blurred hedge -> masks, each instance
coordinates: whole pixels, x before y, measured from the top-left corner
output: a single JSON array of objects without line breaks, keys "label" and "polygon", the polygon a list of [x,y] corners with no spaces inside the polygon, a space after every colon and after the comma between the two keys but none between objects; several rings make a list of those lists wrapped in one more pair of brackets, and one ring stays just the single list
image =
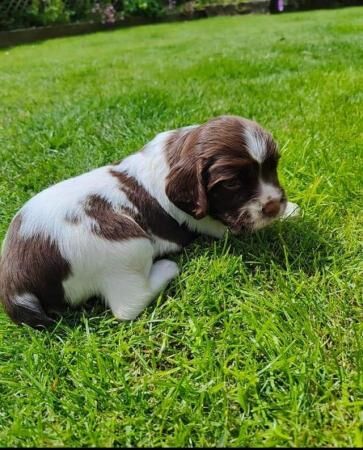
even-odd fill
[{"label": "blurred hedge", "polygon": [[92,21],[106,23],[113,23],[117,20],[121,19],[126,15],[150,16],[155,17],[165,14],[167,10],[176,6],[174,1],[164,0],[57,0],[0,0],[0,29],[5,29],[24,28],[38,26],[45,26],[53,24],[63,24],[81,21]]},{"label": "blurred hedge", "polygon": [[[185,12],[189,13],[195,9],[199,9],[211,4],[226,4],[246,2],[250,0],[0,0],[0,30],[41,26],[45,26],[53,24],[65,24],[75,22],[94,21],[92,22],[113,23],[127,16],[156,17],[164,16],[173,12]],[[262,0],[252,0],[257,2]]]},{"label": "blurred hedge", "polygon": [[[210,5],[233,4],[247,2],[256,2],[264,0],[0,0],[0,30],[4,30],[61,24],[90,21],[105,23],[113,23],[128,16],[161,17],[173,12],[183,12],[190,14],[195,10],[202,9]],[[362,0],[284,0],[285,10],[312,9],[319,7],[328,7],[345,6],[357,4],[362,4]]]}]

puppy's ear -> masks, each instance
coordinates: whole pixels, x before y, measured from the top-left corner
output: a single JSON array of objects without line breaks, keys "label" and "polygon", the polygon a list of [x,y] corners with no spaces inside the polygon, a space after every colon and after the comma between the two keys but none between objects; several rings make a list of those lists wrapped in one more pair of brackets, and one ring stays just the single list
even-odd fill
[{"label": "puppy's ear", "polygon": [[179,208],[196,219],[201,219],[207,215],[208,207],[206,184],[204,178],[204,173],[205,165],[202,159],[198,159],[185,157],[180,160],[171,170],[166,180],[166,194],[171,202]]}]

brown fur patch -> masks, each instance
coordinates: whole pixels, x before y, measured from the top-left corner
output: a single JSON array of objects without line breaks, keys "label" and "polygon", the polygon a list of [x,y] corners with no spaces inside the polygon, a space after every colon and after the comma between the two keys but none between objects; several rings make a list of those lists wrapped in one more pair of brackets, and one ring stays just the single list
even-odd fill
[{"label": "brown fur patch", "polygon": [[148,237],[146,233],[130,216],[130,210],[124,210],[119,212],[115,211],[110,203],[103,198],[97,195],[92,195],[88,197],[85,206],[85,210],[86,214],[97,222],[97,227],[93,231],[100,236],[108,240],[112,240],[119,241],[125,239],[133,238]]},{"label": "brown fur patch", "polygon": [[179,225],[177,221],[171,217],[151,195],[138,183],[136,179],[123,172],[110,169],[110,173],[120,181],[120,188],[126,195],[130,202],[134,204],[138,211],[138,213],[130,211],[134,219],[140,226],[145,231],[158,237],[175,243],[179,245],[184,246],[191,242],[197,236],[183,225]]},{"label": "brown fur patch", "polygon": [[72,224],[73,225],[78,225],[80,223],[81,219],[80,217],[74,214],[68,213],[66,213],[64,220],[68,223]]},{"label": "brown fur patch", "polygon": [[223,116],[211,120],[206,123],[188,130],[176,130],[169,139],[166,150],[169,164],[172,169],[182,158],[190,158],[194,155],[207,159],[214,158],[217,156],[236,157],[240,158],[242,157],[251,158],[247,151],[244,136],[244,130],[246,126],[246,120],[233,116]]},{"label": "brown fur patch", "polygon": [[[71,273],[70,265],[62,256],[56,244],[49,239],[38,235],[27,239],[20,236],[21,216],[19,213],[14,219],[10,227],[0,263],[0,296],[6,311],[15,323],[27,323],[34,327],[49,325],[52,321],[48,314],[63,310],[65,306],[64,293],[62,283]],[[19,302],[17,298],[23,296],[23,300]],[[24,299],[28,299],[28,305]]]}]

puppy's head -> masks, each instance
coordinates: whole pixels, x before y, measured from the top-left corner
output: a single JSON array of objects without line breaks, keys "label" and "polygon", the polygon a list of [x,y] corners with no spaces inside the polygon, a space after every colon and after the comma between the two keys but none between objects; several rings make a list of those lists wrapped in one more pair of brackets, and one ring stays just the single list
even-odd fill
[{"label": "puppy's head", "polygon": [[277,168],[279,156],[277,147],[271,135],[254,122],[236,116],[224,116],[212,120],[201,126],[178,130],[172,136],[167,147],[170,169],[166,182],[166,193],[170,201],[182,210],[199,220],[208,215],[226,225],[232,232],[237,234],[244,230],[254,230],[264,227],[280,216],[286,208],[286,197],[278,181]]}]

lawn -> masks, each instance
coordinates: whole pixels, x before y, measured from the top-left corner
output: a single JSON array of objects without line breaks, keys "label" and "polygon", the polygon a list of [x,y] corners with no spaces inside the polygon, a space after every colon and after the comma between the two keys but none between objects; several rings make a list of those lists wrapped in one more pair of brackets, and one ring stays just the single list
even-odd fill
[{"label": "lawn", "polygon": [[119,323],[98,305],[67,315],[51,333],[15,326],[0,310],[0,446],[362,446],[363,397],[362,318],[362,255],[358,246],[363,223],[361,196],[363,157],[362,111],[363,8],[346,9],[270,16],[221,17],[191,22],[140,27],[79,37],[59,39],[0,51],[0,240],[14,214],[28,198],[52,183],[119,159],[138,149],[159,131],[200,122],[227,112],[253,118],[273,132],[282,150],[280,176],[291,200],[301,205],[304,216],[291,222],[280,223],[258,233],[214,242],[201,239],[175,258],[183,270],[180,277],[133,323]]}]

